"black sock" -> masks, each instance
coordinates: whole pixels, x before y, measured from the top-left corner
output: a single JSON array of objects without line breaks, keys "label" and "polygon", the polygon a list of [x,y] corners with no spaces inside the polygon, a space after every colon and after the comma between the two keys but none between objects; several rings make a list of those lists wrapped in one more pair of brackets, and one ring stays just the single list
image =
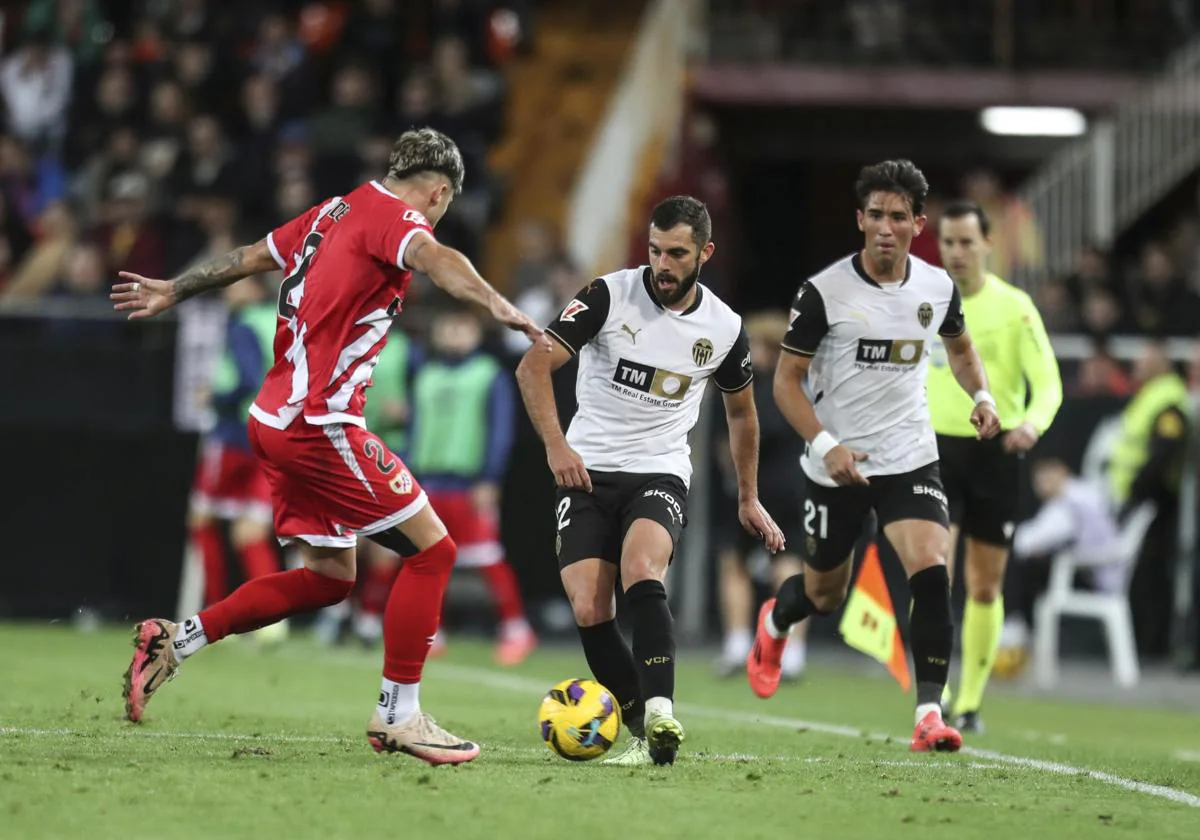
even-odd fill
[{"label": "black sock", "polygon": [[940,703],[944,687],[947,681],[953,642],[953,630],[951,610],[949,577],[945,566],[938,565],[922,570],[908,579],[912,600],[910,623],[911,644],[917,688],[917,704]]},{"label": "black sock", "polygon": [[771,614],[774,625],[781,633],[786,633],[790,627],[811,615],[821,615],[825,614],[815,606],[806,594],[803,573],[788,578],[781,586],[776,596],[776,603]]},{"label": "black sock", "polygon": [[609,690],[617,700],[621,708],[622,720],[632,734],[639,737],[643,736],[644,698],[640,691],[639,675],[632,652],[621,633],[614,619],[597,625],[577,628],[588,664],[596,681]]},{"label": "black sock", "polygon": [[662,582],[654,580],[642,580],[625,590],[633,622],[633,652],[640,679],[642,698],[661,697],[673,699],[675,679],[675,646],[673,619],[668,606],[666,590]]}]

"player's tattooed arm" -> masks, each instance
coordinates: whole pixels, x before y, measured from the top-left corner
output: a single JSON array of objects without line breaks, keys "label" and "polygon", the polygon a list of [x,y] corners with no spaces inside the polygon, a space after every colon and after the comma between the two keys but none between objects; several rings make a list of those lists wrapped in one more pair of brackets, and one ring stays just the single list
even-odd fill
[{"label": "player's tattooed arm", "polygon": [[129,312],[129,319],[152,317],[189,298],[205,292],[226,286],[251,275],[276,270],[278,266],[265,239],[251,245],[241,247],[197,265],[173,280],[149,278],[129,272],[120,272],[119,277],[126,282],[115,284],[110,297],[115,303],[115,309]]},{"label": "player's tattooed arm", "polygon": [[238,280],[260,273],[277,270],[278,266],[264,238],[254,244],[240,247],[201,263],[186,271],[174,280],[172,284],[176,303],[206,292],[227,286]]},{"label": "player's tattooed arm", "polygon": [[525,313],[518,309],[483,278],[465,255],[455,249],[439,244],[430,235],[418,235],[413,238],[404,251],[403,264],[428,275],[435,284],[456,298],[485,307],[495,320],[507,328],[522,332],[543,351],[549,351],[551,344],[541,329]]}]

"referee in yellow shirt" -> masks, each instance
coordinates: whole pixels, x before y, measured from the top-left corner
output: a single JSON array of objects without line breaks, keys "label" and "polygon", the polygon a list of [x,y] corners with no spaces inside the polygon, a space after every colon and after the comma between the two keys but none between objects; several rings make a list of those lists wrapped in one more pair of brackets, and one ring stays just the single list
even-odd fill
[{"label": "referee in yellow shirt", "polygon": [[989,219],[977,204],[957,201],[944,208],[938,232],[942,262],[961,293],[965,319],[984,365],[1004,433],[990,440],[978,440],[970,422],[971,398],[957,385],[940,342],[935,343],[926,387],[934,429],[938,438],[941,475],[950,506],[952,546],[949,569],[953,576],[960,530],[965,534],[965,584],[967,599],[962,624],[961,684],[952,706],[960,731],[980,732],[979,708],[995,659],[1004,618],[1002,588],[1016,516],[1021,459],[1051,424],[1062,402],[1062,384],[1057,362],[1039,313],[1028,295],[985,269],[989,250]]}]

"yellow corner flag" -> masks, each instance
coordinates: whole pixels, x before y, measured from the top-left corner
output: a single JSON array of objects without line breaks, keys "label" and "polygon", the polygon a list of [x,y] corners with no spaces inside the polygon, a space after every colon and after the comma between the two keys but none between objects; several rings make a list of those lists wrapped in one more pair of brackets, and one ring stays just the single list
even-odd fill
[{"label": "yellow corner flag", "polygon": [[847,601],[839,631],[848,645],[883,663],[905,692],[909,691],[910,681],[907,653],[900,636],[892,603],[882,569],[876,544],[872,542],[867,549],[856,581]]}]

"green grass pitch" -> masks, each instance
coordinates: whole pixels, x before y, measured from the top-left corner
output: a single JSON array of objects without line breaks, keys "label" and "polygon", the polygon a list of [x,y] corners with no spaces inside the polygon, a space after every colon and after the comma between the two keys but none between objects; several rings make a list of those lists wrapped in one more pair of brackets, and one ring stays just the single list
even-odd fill
[{"label": "green grass pitch", "polygon": [[588,675],[581,654],[570,648],[539,652],[524,667],[501,672],[490,663],[490,647],[453,638],[448,656],[427,666],[421,705],[449,729],[482,742],[483,754],[469,766],[434,769],[405,756],[375,756],[362,735],[379,687],[380,653],[351,649],[327,651],[300,637],[269,652],[241,639],[193,658],[153,702],[141,727],[121,721],[120,678],[131,654],[128,631],[107,630],[85,635],[63,627],[0,626],[0,838],[373,838],[640,838],[955,838],[1200,838],[1200,763],[1186,759],[1200,755],[1200,715],[993,695],[985,708],[989,734],[968,739],[969,749],[958,755],[911,755],[911,701],[890,680],[840,668],[820,667],[767,703],[754,697],[743,681],[718,682],[708,675],[708,663],[684,651],[676,694],[688,737],[675,767],[632,770],[566,762],[550,754],[538,737],[535,717],[542,694],[561,678]]}]

